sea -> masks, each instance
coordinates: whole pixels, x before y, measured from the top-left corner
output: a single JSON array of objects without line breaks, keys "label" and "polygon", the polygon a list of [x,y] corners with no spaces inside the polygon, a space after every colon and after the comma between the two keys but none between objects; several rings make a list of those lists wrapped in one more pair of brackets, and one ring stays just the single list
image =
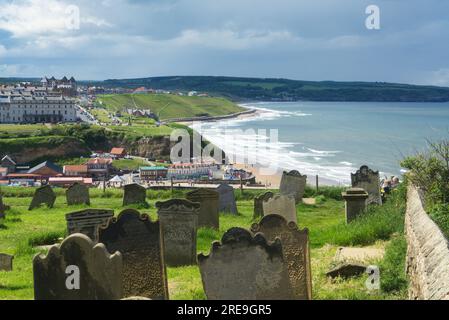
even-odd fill
[{"label": "sea", "polygon": [[367,165],[371,168],[380,172],[381,177],[401,176],[405,171],[400,164],[403,158],[426,150],[429,141],[436,141],[449,138],[449,103],[353,102],[259,102],[242,105],[247,108],[260,110],[255,116],[238,119],[232,119],[196,124],[192,126],[210,141],[224,150],[226,154],[242,162],[242,158],[248,158],[250,163],[260,166],[267,166],[275,164],[285,170],[297,170],[310,176],[318,176],[331,184],[346,185],[350,184],[350,175],[363,165]]}]

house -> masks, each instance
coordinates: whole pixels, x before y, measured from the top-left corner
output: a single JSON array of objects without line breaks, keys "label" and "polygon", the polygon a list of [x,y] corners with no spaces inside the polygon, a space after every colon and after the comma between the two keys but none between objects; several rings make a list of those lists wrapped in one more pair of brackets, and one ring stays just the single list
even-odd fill
[{"label": "house", "polygon": [[125,149],[123,148],[112,148],[111,152],[110,153],[113,157],[118,158],[124,158],[127,154]]},{"label": "house", "polygon": [[63,167],[63,173],[65,176],[72,177],[87,177],[88,175],[88,166],[86,165],[67,165]]},{"label": "house", "polygon": [[142,182],[155,181],[166,179],[168,174],[168,170],[166,167],[160,166],[147,166],[145,167],[141,167],[140,170],[140,178]]},{"label": "house", "polygon": [[1,168],[5,168],[7,169],[7,173],[14,173],[16,170],[16,166],[17,166],[16,162],[12,160],[10,156],[7,155],[2,158],[0,165]]},{"label": "house", "polygon": [[211,177],[213,171],[215,171],[218,165],[212,164],[206,164],[184,163],[179,164],[174,164],[169,167],[168,172],[168,179],[183,180],[195,179],[199,179],[203,177]]},{"label": "house", "polygon": [[112,159],[110,158],[95,158],[93,159],[89,159],[87,163],[87,168],[88,172],[91,176],[98,177],[103,177],[108,176],[110,171],[112,168]]},{"label": "house", "polygon": [[28,174],[32,174],[42,176],[42,177],[46,177],[61,176],[63,171],[62,168],[50,161],[46,161],[28,170]]}]

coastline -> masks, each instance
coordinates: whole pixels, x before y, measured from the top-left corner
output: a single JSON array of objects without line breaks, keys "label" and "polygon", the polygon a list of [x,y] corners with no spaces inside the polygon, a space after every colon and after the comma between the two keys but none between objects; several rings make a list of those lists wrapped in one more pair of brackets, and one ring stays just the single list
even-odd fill
[{"label": "coastline", "polygon": [[185,125],[191,124],[195,122],[214,122],[222,120],[237,119],[243,119],[256,116],[258,115],[260,110],[256,109],[248,108],[244,106],[238,105],[247,110],[241,112],[232,114],[219,116],[201,117],[184,118],[174,119],[169,119],[161,122],[162,124],[173,123],[177,123]]}]

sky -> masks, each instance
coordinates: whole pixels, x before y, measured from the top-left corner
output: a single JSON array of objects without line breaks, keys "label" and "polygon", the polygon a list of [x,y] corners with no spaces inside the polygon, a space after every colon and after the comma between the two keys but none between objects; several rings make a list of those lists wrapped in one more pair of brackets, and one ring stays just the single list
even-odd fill
[{"label": "sky", "polygon": [[[225,0],[0,0],[0,77],[13,77],[72,76],[81,80],[100,80],[114,78],[128,78],[182,75],[210,75],[287,78],[302,80],[379,81],[449,86],[449,1],[441,0]],[[370,4],[379,7],[379,29],[368,29],[365,22],[369,16],[365,11]]]}]

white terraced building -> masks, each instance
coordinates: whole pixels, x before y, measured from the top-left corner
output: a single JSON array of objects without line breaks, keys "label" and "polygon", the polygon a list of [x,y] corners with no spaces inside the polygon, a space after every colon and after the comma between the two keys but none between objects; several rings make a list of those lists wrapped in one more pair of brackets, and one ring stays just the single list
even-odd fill
[{"label": "white terraced building", "polygon": [[0,123],[45,123],[72,122],[76,122],[76,115],[75,100],[61,95],[49,95],[46,91],[37,89],[35,90],[18,90],[15,87],[12,91],[3,90],[0,86]]}]

